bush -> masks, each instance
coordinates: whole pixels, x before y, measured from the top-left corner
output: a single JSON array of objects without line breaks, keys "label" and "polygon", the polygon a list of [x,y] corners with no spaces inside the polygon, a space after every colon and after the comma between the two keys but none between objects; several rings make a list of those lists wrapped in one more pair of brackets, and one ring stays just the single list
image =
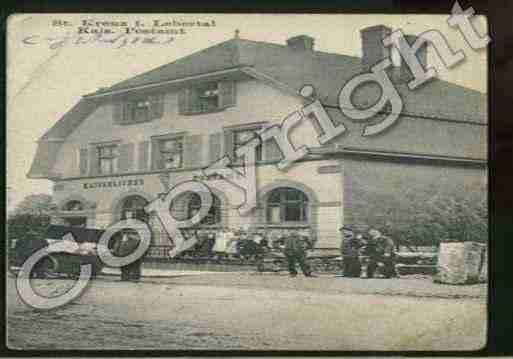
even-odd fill
[{"label": "bush", "polygon": [[8,218],[7,224],[8,226],[8,238],[11,239],[20,239],[19,240],[39,238],[44,238],[48,227],[50,224],[50,215],[41,215],[26,213],[22,213],[20,214],[16,214]]},{"label": "bush", "polygon": [[422,246],[437,246],[442,241],[456,241],[460,242],[473,241],[486,243],[488,236],[488,215],[485,188],[473,191],[459,191],[459,194],[440,188],[432,186],[420,195],[417,191],[406,189],[400,199],[391,195],[365,194],[373,199],[373,205],[368,207],[367,211],[364,215],[364,219],[369,228],[375,228],[393,238],[397,246],[401,245],[409,247]]}]

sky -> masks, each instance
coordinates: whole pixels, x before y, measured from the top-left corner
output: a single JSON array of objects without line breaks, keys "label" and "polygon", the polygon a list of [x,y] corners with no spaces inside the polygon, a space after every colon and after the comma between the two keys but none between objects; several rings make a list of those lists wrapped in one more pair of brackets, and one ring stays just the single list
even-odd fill
[{"label": "sky", "polygon": [[[298,35],[305,34],[315,38],[315,50],[357,56],[361,56],[361,42],[359,30],[368,26],[382,24],[409,34],[418,34],[433,29],[441,32],[454,50],[463,50],[466,59],[452,69],[444,69],[432,48],[428,52],[428,64],[436,67],[439,78],[486,93],[487,89],[487,51],[476,51],[470,48],[459,31],[447,25],[448,15],[355,15],[335,14],[331,15],[265,14],[18,14],[9,16],[7,30],[7,202],[9,211],[27,195],[35,193],[52,193],[52,182],[45,180],[31,180],[26,178],[37,147],[36,141],[66,112],[84,95],[180,58],[233,37],[235,30],[239,30],[239,36],[245,39],[285,44],[286,39]],[[200,21],[211,26],[183,26],[185,34],[171,35],[157,35],[158,45],[138,42],[121,47],[121,41],[115,44],[94,42],[76,44],[71,41],[58,42],[65,37],[76,39],[78,29],[85,22],[127,22],[129,26],[137,21],[143,23],[147,29],[156,19],[160,24],[173,21],[183,23]],[[481,35],[486,31],[486,18],[480,17],[472,21]],[[131,34],[124,37],[131,40],[141,35]],[[114,29],[122,28],[114,25],[100,27]],[[178,29],[178,27],[163,26],[159,29]],[[85,34],[82,39],[90,38],[95,35]]]}]

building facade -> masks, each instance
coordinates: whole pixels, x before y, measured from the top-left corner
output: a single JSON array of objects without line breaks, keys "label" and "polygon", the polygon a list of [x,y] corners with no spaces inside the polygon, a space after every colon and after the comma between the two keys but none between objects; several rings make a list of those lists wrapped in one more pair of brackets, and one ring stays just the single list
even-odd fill
[{"label": "building facade", "polygon": [[[54,223],[95,228],[105,228],[121,219],[134,216],[150,223],[155,251],[172,243],[158,220],[144,211],[144,206],[182,181],[191,178],[208,165],[227,154],[235,161],[234,151],[252,139],[257,131],[271,124],[279,124],[289,115],[301,109],[308,101],[298,94],[303,85],[310,84],[335,125],[343,123],[348,131],[322,146],[317,138],[323,134],[314,118],[304,121],[291,132],[290,140],[294,146],[308,146],[308,155],[283,172],[275,166],[283,157],[274,139],[261,143],[256,151],[257,207],[247,215],[241,215],[237,209],[240,199],[223,190],[216,178],[202,178],[214,193],[214,203],[209,213],[197,227],[211,230],[249,226],[276,232],[289,228],[300,228],[315,238],[317,248],[338,248],[340,244],[338,229],[344,224],[365,227],[371,220],[382,225],[408,222],[408,217],[396,209],[421,203],[431,196],[433,188],[442,187],[449,194],[486,196],[487,150],[486,95],[436,79],[414,91],[407,88],[408,72],[404,64],[396,64],[389,73],[403,99],[404,110],[396,124],[384,133],[367,137],[362,136],[363,123],[350,120],[339,110],[337,98],[341,88],[349,79],[368,70],[369,66],[390,54],[379,41],[389,28],[379,25],[361,31],[363,58],[319,52],[314,50],[314,39],[304,35],[291,38],[283,45],[234,38],[148,72],[85,96],[39,140],[37,152],[28,176],[32,178],[45,178],[54,181],[54,197],[59,209],[54,218]],[[380,87],[370,82],[358,88],[353,95],[356,106],[369,107],[380,98]],[[178,199],[170,210],[188,218],[202,205],[197,196],[190,193]],[[379,121],[379,114],[369,121]]]}]

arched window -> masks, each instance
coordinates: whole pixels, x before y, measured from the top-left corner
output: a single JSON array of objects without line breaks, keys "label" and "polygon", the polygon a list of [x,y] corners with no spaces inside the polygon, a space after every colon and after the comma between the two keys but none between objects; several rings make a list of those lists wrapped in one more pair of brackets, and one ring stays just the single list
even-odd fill
[{"label": "arched window", "polygon": [[80,211],[84,210],[84,206],[83,203],[77,200],[70,200],[72,201],[68,201],[64,206],[63,210],[68,211]]},{"label": "arched window", "polygon": [[[201,221],[198,225],[213,225],[221,223],[221,203],[219,199],[216,195],[212,194],[213,201],[208,213]],[[201,205],[201,198],[198,194],[194,193],[190,200],[188,204],[188,218],[190,218],[200,211]]]},{"label": "arched window", "polygon": [[[191,218],[199,212],[202,204],[200,194],[188,191],[173,199],[170,206],[171,215],[178,221],[183,221]],[[221,223],[221,202],[216,195],[212,194],[213,201],[208,213],[201,221],[198,225],[207,225],[207,226],[219,224]]]},{"label": "arched window", "polygon": [[138,219],[144,221],[148,221],[148,214],[144,211],[144,207],[148,204],[148,201],[142,197],[138,195],[134,195],[128,197],[123,201],[121,209],[121,220],[132,218]]},{"label": "arched window", "polygon": [[283,187],[272,190],[267,197],[266,210],[266,218],[268,223],[274,224],[288,222],[306,222],[308,219],[308,198],[302,191],[292,188],[286,187]]},{"label": "arched window", "polygon": [[61,219],[63,225],[67,226],[78,227],[86,227],[87,223],[87,216],[84,216],[84,212],[80,212],[85,210],[85,206],[81,201],[77,200],[71,200],[67,202],[62,206],[63,216],[59,218]]}]

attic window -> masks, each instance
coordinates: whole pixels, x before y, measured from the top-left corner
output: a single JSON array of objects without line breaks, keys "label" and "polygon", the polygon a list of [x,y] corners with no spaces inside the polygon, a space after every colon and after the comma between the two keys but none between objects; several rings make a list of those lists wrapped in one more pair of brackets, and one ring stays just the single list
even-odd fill
[{"label": "attic window", "polygon": [[158,94],[156,95],[141,96],[136,98],[126,99],[123,101],[116,103],[114,109],[114,119],[116,123],[123,125],[146,122],[163,117],[163,109],[164,105],[163,98],[163,94]]},{"label": "attic window", "polygon": [[124,111],[123,116],[123,122],[130,123],[145,122],[149,120],[149,112],[151,104],[149,99],[141,99],[125,103]]},{"label": "attic window", "polygon": [[181,114],[198,114],[218,111],[235,105],[235,83],[232,81],[213,81],[209,82],[202,82],[183,89],[180,93],[179,104],[179,109]]},{"label": "attic window", "polygon": [[207,112],[219,109],[219,94],[218,83],[207,83],[205,84],[199,85],[193,88],[194,93],[193,98],[197,100],[193,104],[193,111],[202,112]]}]

